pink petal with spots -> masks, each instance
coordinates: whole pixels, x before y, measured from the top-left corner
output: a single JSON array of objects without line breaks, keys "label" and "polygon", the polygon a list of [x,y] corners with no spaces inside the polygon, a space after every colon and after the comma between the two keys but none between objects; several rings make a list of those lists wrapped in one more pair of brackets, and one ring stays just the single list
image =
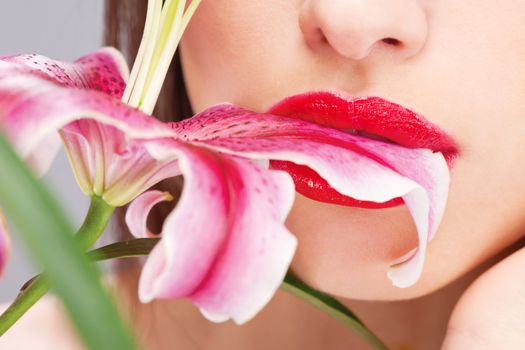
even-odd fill
[{"label": "pink petal with spots", "polygon": [[150,238],[155,236],[147,227],[147,218],[150,211],[155,205],[164,201],[170,201],[174,199],[169,193],[155,190],[151,190],[142,194],[132,201],[127,209],[125,217],[125,221],[131,233],[137,238]]},{"label": "pink petal with spots", "polygon": [[197,144],[222,152],[255,159],[284,160],[307,166],[324,178],[332,187],[340,193],[359,200],[375,202],[384,202],[402,196],[411,213],[417,229],[419,244],[417,253],[408,260],[393,267],[388,274],[397,287],[407,287],[415,283],[422,272],[427,243],[436,231],[445,207],[449,183],[449,174],[446,162],[442,154],[433,152],[427,149],[410,149],[316,125],[301,120],[265,114],[258,114],[229,105],[217,105],[190,119],[171,125],[183,138]]},{"label": "pink petal with spots", "polygon": [[129,69],[122,54],[114,48],[106,47],[84,56],[73,62],[66,62],[52,59],[44,56],[33,54],[29,54],[6,56],[0,56],[0,61],[10,64],[7,66],[19,73],[31,74],[45,79],[56,84],[71,87],[97,90],[114,97],[119,98],[122,96],[129,74]]},{"label": "pink petal with spots", "polygon": [[175,141],[167,141],[150,147],[155,148],[158,156],[164,157],[166,153],[178,152],[180,156],[180,165],[184,178],[184,188],[177,207],[167,218],[163,227],[161,240],[151,254],[144,267],[140,281],[139,294],[142,301],[147,302],[155,298],[172,298],[187,297],[199,306],[205,316],[214,321],[223,321],[230,318],[240,324],[252,318],[270,299],[283,280],[296,248],[296,240],[284,226],[284,221],[292,205],[294,194],[293,182],[287,173],[264,169],[249,160],[227,155],[222,156],[210,150],[182,144]]},{"label": "pink petal with spots", "polygon": [[[6,133],[19,145],[19,149],[25,156],[48,134],[57,130],[77,120],[94,120],[114,127],[119,130],[125,132],[126,136],[141,139],[148,139],[160,137],[169,137],[174,135],[173,131],[167,125],[140,111],[132,108],[115,99],[97,92],[55,86],[32,76],[18,76],[14,78],[17,84],[31,86],[36,84],[36,79],[40,89],[38,95],[21,88],[17,91],[15,100],[8,103],[3,98],[12,92],[9,78],[0,79],[0,110],[0,122]],[[69,131],[79,130],[80,127],[72,127]],[[32,135],[28,139],[24,137]]]},{"label": "pink petal with spots", "polygon": [[[71,63],[51,59],[44,56],[32,54],[24,55],[0,56],[0,82],[2,86],[0,94],[0,122],[2,122],[2,114],[14,106],[22,103],[30,97],[39,95],[47,91],[56,85],[66,87],[91,90],[98,90],[112,97],[120,98],[123,93],[129,73],[128,68],[122,55],[116,49],[107,47],[82,57]],[[28,161],[39,174],[46,173],[60,146],[60,140],[54,135],[49,135],[41,140],[40,147],[34,149],[34,153],[28,156]]]},{"label": "pink petal with spots", "polygon": [[61,86],[31,74],[8,75],[0,66],[0,125],[22,157],[33,161],[41,174],[51,162],[59,146],[57,130],[59,129],[78,181],[84,193],[101,195],[112,205],[121,206],[163,178],[179,175],[179,171],[173,159],[160,160],[154,159],[143,149],[142,140],[173,136],[173,131],[168,126],[149,116],[124,104],[116,99],[96,91]]}]

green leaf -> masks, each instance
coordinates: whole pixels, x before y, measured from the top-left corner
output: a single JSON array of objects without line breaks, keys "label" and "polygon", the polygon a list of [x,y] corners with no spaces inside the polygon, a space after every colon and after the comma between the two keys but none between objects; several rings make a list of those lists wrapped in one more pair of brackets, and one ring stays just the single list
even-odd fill
[{"label": "green leaf", "polygon": [[0,163],[2,169],[0,175],[0,204],[17,228],[34,260],[46,271],[44,277],[64,303],[73,322],[89,348],[99,350],[136,349],[130,333],[120,320],[116,308],[101,285],[99,273],[95,266],[89,263],[81,247],[85,248],[87,244],[73,239],[73,230],[70,224],[64,217],[57,203],[14,152],[4,137],[0,134]]},{"label": "green leaf", "polygon": [[[24,284],[19,294],[11,304],[0,316],[0,336],[6,332],[42,297],[49,291],[49,285],[44,280],[43,276],[38,275]],[[113,213],[114,209],[106,204],[100,197],[92,196],[91,203],[86,218],[74,238],[81,247],[83,252],[93,245],[103,232]]]},{"label": "green leaf", "polygon": [[120,258],[127,258],[148,255],[160,239],[156,238],[143,238],[139,239],[132,239],[115,243],[93,250],[88,253],[88,257],[96,261]]},{"label": "green leaf", "polygon": [[[282,289],[295,295],[324,311],[345,324],[355,331],[361,337],[376,349],[383,350],[388,350],[387,346],[371,331],[367,327],[355,314],[334,298],[326,294],[312,288],[300,280],[289,272],[281,286]],[[95,260],[105,260],[109,259],[134,257],[142,255],[148,255],[153,248],[158,242],[158,238],[144,239],[136,239],[119,242],[99,248],[88,253],[91,258]]]}]

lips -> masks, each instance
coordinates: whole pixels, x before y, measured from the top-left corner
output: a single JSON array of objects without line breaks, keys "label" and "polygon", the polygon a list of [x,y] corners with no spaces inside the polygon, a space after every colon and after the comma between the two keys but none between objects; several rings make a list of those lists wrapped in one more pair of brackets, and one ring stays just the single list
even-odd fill
[{"label": "lips", "polygon": [[[423,148],[442,153],[451,169],[459,151],[453,138],[418,114],[400,105],[378,97],[370,97],[351,99],[347,99],[329,92],[315,92],[292,96],[285,99],[270,108],[267,112],[276,115],[290,117],[315,123],[322,126],[333,128],[365,138],[377,140],[377,142],[392,143],[408,148]],[[274,161],[270,163],[272,168],[286,171],[290,173],[295,183],[297,192],[311,199],[323,202],[361,208],[376,209],[393,207],[403,204],[402,198],[396,198],[384,203],[378,203],[357,200],[339,193],[314,171],[305,166],[286,161]]]}]

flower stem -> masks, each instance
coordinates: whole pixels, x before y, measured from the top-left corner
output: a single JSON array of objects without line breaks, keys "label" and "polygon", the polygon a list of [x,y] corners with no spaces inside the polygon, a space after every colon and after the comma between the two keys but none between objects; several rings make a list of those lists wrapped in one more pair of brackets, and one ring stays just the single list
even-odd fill
[{"label": "flower stem", "polygon": [[381,350],[388,350],[388,348],[374,333],[370,331],[360,319],[340,302],[326,294],[312,288],[292,274],[288,272],[281,286],[281,289],[294,295],[304,300],[342,322],[344,324],[351,328],[367,342],[376,349]]},{"label": "flower stem", "polygon": [[[0,336],[4,334],[15,323],[41,298],[48,292],[49,286],[44,277],[40,275],[35,278],[25,286],[13,302],[0,316]],[[93,195],[87,215],[83,223],[77,232],[75,239],[79,243],[81,248],[85,251],[91,247],[98,239],[104,230],[115,209],[111,207],[99,197]]]},{"label": "flower stem", "polygon": [[25,290],[21,291],[13,303],[9,307],[0,317],[0,336],[4,334],[15,323],[19,320],[21,316],[33,306],[41,297],[45,295],[49,288],[48,284],[41,277],[37,277],[31,282]]},{"label": "flower stem", "polygon": [[98,239],[106,227],[114,211],[114,208],[110,206],[101,198],[97,196],[93,196],[91,199],[91,203],[86,217],[83,223],[77,232],[75,237],[84,251],[90,248]]}]

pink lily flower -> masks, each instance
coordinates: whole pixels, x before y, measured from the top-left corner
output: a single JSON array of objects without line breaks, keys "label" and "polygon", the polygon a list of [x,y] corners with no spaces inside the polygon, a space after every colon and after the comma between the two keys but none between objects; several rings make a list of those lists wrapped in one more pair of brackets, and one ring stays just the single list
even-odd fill
[{"label": "pink lily flower", "polygon": [[[27,158],[39,174],[47,170],[60,146],[60,138],[50,131],[59,131],[80,188],[88,196],[97,195],[113,206],[122,206],[159,181],[178,174],[176,168],[167,166],[171,160],[158,161],[149,156],[133,139],[172,135],[169,128],[156,120],[129,108],[129,112],[114,114],[115,105],[124,106],[117,101],[123,94],[128,70],[123,58],[115,49],[105,48],[72,63],[60,62],[36,55],[0,57],[0,78],[2,82],[0,99],[1,123],[22,157]],[[93,105],[97,105],[97,113],[103,113],[98,118],[92,119],[70,114],[71,110],[91,109]],[[142,119],[127,118],[131,112],[142,114]],[[33,117],[18,117],[19,112],[26,115],[34,112]]]},{"label": "pink lily flower", "polygon": [[[228,272],[220,278],[222,287],[240,294],[246,303],[257,305],[246,310],[252,314],[257,311],[269,300],[284,278],[296,247],[296,240],[283,225],[294,198],[293,182],[286,173],[278,171],[265,171],[252,161],[233,156],[222,156],[206,148],[197,147],[180,139],[173,128],[121,102],[111,92],[121,88],[121,58],[115,50],[104,49],[72,63],[54,61],[38,56],[3,57],[0,62],[0,125],[22,157],[37,165],[39,170],[45,170],[56,152],[57,131],[63,141],[78,182],[86,194],[100,196],[108,203],[115,206],[125,204],[160,180],[182,174],[185,178],[186,186],[179,205],[168,220],[170,233],[163,233],[162,238],[178,245],[185,241],[190,244],[184,252],[176,250],[167,256],[173,260],[173,269],[186,269],[184,284],[194,284],[199,274],[188,277],[187,269],[206,269],[205,264],[221,263],[217,256],[227,244],[237,255],[226,254],[222,264],[241,264],[243,268]],[[210,315],[219,313],[212,307],[202,306]],[[231,296],[222,303],[235,304],[235,295]],[[204,258],[196,265],[192,265],[198,255]],[[143,211],[139,216],[143,221],[147,212]],[[263,206],[269,200],[277,204]],[[99,91],[100,79],[105,88]],[[164,244],[155,250],[162,253]],[[159,252],[151,258],[158,261]],[[108,87],[103,81],[116,84]],[[147,282],[148,272],[143,279]],[[254,282],[247,284],[248,278]],[[257,231],[251,229],[261,226]],[[260,215],[254,215],[260,209]]]},{"label": "pink lily flower", "polygon": [[86,194],[100,196],[113,206],[123,205],[138,196],[129,208],[128,223],[132,232],[139,237],[146,237],[145,219],[152,206],[167,197],[165,193],[143,192],[160,180],[182,174],[186,182],[179,203],[164,223],[160,241],[147,260],[140,279],[139,296],[144,303],[155,298],[190,298],[209,319],[219,321],[231,318],[238,323],[246,322],[267,303],[284,278],[296,248],[296,239],[283,224],[294,201],[294,183],[286,172],[267,168],[263,161],[274,160],[288,161],[308,166],[327,181],[339,193],[360,200],[384,202],[401,196],[412,214],[419,235],[419,248],[409,259],[391,268],[388,274],[396,286],[405,287],[416,282],[422,271],[427,242],[438,226],[445,206],[448,187],[448,168],[442,155],[426,149],[410,149],[369,139],[295,119],[253,112],[227,104],[214,106],[185,121],[165,124],[119,101],[126,70],[118,53],[111,49],[104,49],[72,63],[59,62],[33,55],[0,58],[0,125],[21,155],[44,170],[56,152],[56,130],[62,139],[81,187]]}]

